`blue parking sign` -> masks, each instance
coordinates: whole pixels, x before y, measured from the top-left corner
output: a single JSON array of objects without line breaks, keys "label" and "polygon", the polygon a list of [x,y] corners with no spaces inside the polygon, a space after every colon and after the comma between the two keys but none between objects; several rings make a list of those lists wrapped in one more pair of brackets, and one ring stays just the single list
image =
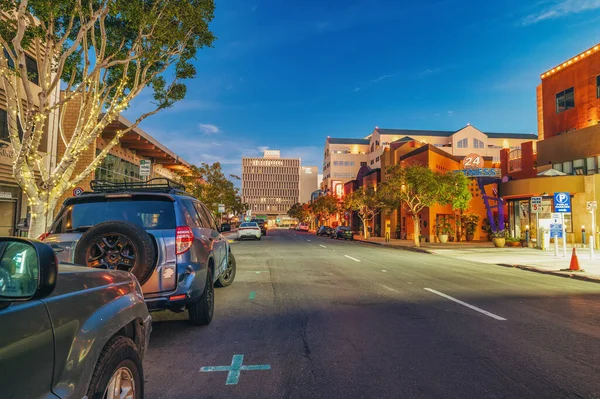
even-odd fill
[{"label": "blue parking sign", "polygon": [[571,200],[569,192],[554,192],[554,212],[567,213],[571,213]]}]

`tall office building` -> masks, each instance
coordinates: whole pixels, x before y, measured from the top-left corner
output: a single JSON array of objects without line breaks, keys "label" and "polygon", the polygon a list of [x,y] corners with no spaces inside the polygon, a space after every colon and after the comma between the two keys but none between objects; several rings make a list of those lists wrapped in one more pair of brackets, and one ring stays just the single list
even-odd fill
[{"label": "tall office building", "polygon": [[319,188],[319,181],[318,166],[301,166],[300,176],[300,195],[299,202],[304,203],[310,202],[312,193]]},{"label": "tall office building", "polygon": [[285,215],[293,204],[299,202],[300,194],[301,158],[281,158],[279,150],[265,150],[263,158],[242,157],[242,200],[249,205],[253,216],[265,215],[272,218],[281,215]]}]

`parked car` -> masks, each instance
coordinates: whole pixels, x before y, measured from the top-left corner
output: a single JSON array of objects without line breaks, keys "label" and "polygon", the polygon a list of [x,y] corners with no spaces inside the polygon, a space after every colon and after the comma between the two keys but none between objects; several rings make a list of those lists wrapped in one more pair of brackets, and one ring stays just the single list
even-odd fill
[{"label": "parked car", "polygon": [[338,226],[334,231],[332,235],[331,236],[332,239],[336,239],[353,240],[354,238],[354,234],[351,228],[347,226]]},{"label": "parked car", "polygon": [[230,286],[235,279],[236,265],[228,240],[220,234],[221,229],[207,208],[199,201],[184,191],[182,186],[167,179],[152,179],[146,182],[134,183],[116,183],[94,180],[91,184],[93,192],[69,198],[65,201],[44,241],[59,248],[59,260],[92,267],[129,271],[135,275],[142,286],[146,303],[151,311],[166,310],[177,312],[187,309],[191,323],[195,325],[206,325],[211,322],[214,310],[214,285],[221,287]]},{"label": "parked car", "polygon": [[328,226],[320,226],[316,233],[316,235],[321,236],[331,236],[331,235],[335,230],[332,228]]},{"label": "parked car", "polygon": [[142,361],[147,348],[151,329],[151,318],[146,307],[140,285],[134,276],[127,272],[85,268],[59,263],[53,249],[40,241],[11,237],[0,237],[0,366],[2,378],[1,398],[108,398],[119,397],[144,398],[144,378]]},{"label": "parked car", "polygon": [[257,223],[261,231],[261,234],[264,236],[268,235],[267,234],[267,229],[268,229],[266,221],[263,219],[254,219],[250,221],[253,222]]},{"label": "parked car", "polygon": [[242,240],[247,238],[251,238],[257,240],[261,240],[262,236],[261,230],[259,226],[256,222],[245,222],[240,225],[238,231],[238,235],[237,239]]},{"label": "parked car", "polygon": [[221,223],[221,227],[220,231],[223,232],[230,232],[232,230],[232,226],[228,223],[223,223],[222,225]]},{"label": "parked car", "polygon": [[290,224],[289,229],[292,230],[296,230],[297,226],[297,224]]},{"label": "parked car", "polygon": [[298,230],[296,231],[302,231],[307,232],[309,231],[309,227],[308,224],[304,223],[299,223],[296,229]]}]

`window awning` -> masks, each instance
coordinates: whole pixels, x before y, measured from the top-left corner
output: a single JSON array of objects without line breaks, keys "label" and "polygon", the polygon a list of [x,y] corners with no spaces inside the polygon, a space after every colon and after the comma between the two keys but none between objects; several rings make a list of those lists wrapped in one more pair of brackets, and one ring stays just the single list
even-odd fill
[{"label": "window awning", "polygon": [[[191,168],[191,164],[181,158],[139,127],[136,127],[124,135],[120,140],[120,147],[134,151],[138,156],[149,159],[153,162],[173,171],[185,172]],[[121,115],[117,119],[108,125],[104,130],[102,134],[102,139],[110,140],[115,137],[117,131],[130,127],[133,123]]]}]

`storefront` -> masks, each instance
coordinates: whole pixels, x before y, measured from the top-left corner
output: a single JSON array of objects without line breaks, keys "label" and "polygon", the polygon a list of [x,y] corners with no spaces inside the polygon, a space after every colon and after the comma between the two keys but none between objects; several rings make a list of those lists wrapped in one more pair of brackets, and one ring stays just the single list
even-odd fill
[{"label": "storefront", "polygon": [[[587,209],[587,202],[600,198],[600,175],[567,175],[569,176],[540,177],[516,180],[505,182],[500,185],[500,194],[508,206],[508,228],[510,236],[521,239],[525,239],[528,230],[530,240],[541,246],[541,231],[543,227],[546,243],[550,242],[548,233],[552,220],[552,214],[554,210],[553,196],[555,192],[566,192],[570,194],[572,212],[564,213],[565,227],[567,242],[582,243],[582,230],[591,231],[591,214]],[[542,205],[539,213],[532,212],[531,197],[542,197]]]}]

